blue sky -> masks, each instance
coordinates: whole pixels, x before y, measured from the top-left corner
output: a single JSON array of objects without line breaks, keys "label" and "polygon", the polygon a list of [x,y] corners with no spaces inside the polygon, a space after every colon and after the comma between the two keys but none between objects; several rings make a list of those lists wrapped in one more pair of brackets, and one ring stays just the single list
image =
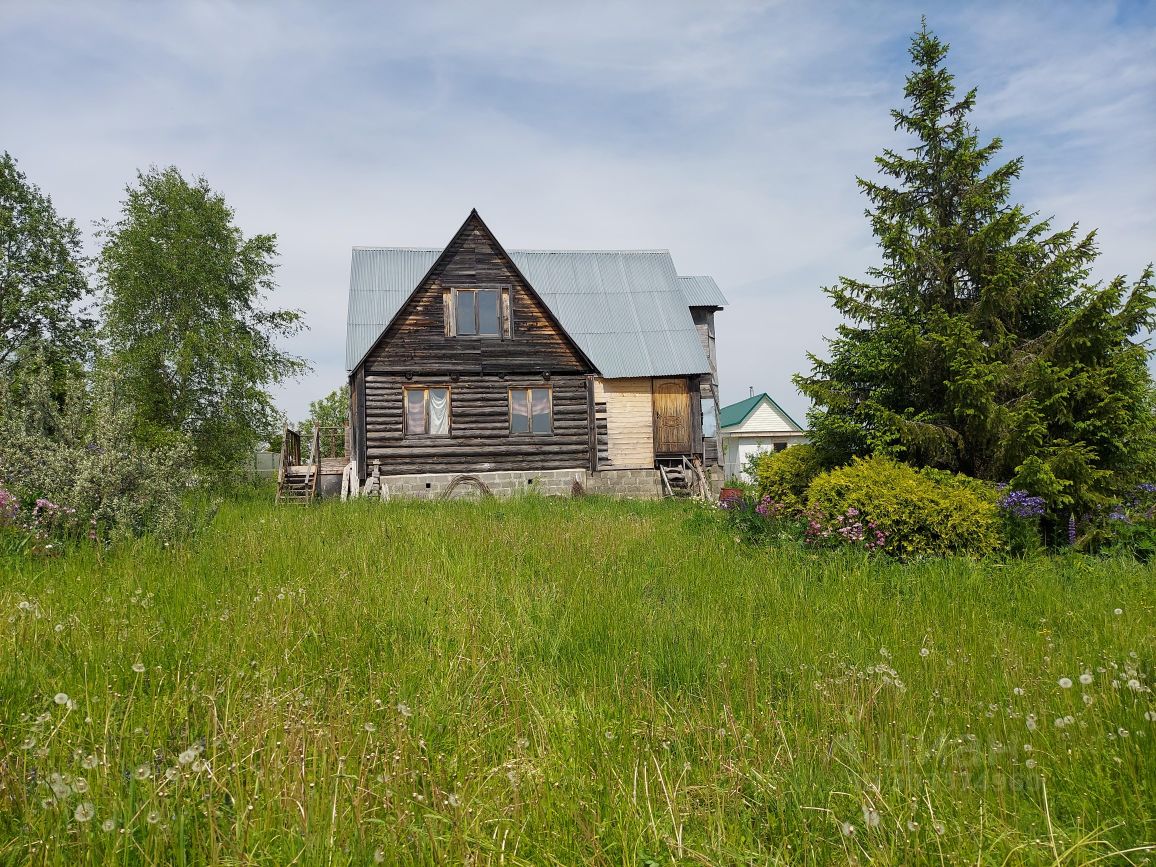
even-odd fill
[{"label": "blue sky", "polygon": [[1058,223],[1098,229],[1102,253],[1096,276],[1135,275],[1156,256],[1156,2],[795,2],[500,3],[0,2],[0,143],[64,213],[86,228],[115,211],[137,169],[155,164],[205,176],[231,202],[246,233],[275,232],[280,244],[279,287],[270,304],[303,309],[311,329],[288,345],[314,363],[315,374],[278,392],[278,401],[293,419],[344,379],[344,322],[350,248],[355,245],[442,245],[474,206],[507,247],[669,248],[681,274],[713,274],[732,303],[717,319],[723,401],[766,389],[800,420],[807,406],[789,381],[837,322],[821,289],[842,274],[859,275],[877,259],[854,176],[872,173],[874,154],[905,143],[893,130],[887,110],[900,104],[909,38],[922,16],[952,48],[949,64],[962,88],[980,88],[975,121],[984,137],[1001,136],[1008,156],[1027,160],[1015,198]]}]

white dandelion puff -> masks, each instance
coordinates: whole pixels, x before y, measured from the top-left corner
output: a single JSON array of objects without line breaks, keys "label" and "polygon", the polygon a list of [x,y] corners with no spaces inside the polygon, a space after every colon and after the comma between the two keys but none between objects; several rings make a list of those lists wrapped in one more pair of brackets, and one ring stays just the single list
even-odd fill
[{"label": "white dandelion puff", "polygon": [[81,763],[85,769],[94,769],[98,764],[98,760],[96,756],[92,754],[90,754],[83,759]]},{"label": "white dandelion puff", "polygon": [[940,822],[937,821],[933,823],[933,829],[937,835],[942,835],[945,830],[945,826]]},{"label": "white dandelion puff", "polygon": [[1025,766],[1029,769],[1035,768],[1037,763],[1035,759],[1027,759],[1025,762]]},{"label": "white dandelion puff", "polygon": [[456,808],[460,806],[460,800],[459,796],[455,793],[450,793],[447,798],[447,804],[452,808]]},{"label": "white dandelion puff", "polygon": [[60,706],[64,706],[68,704],[70,700],[69,696],[65,693],[61,692],[54,695],[54,702]]},{"label": "white dandelion puff", "polygon": [[56,802],[51,798],[46,798],[41,800],[41,807],[46,810],[50,809],[54,807]]},{"label": "white dandelion puff", "polygon": [[78,778],[73,781],[72,786],[73,790],[78,794],[86,794],[89,790],[89,786],[86,780],[82,778]]},{"label": "white dandelion puff", "polygon": [[912,820],[907,821],[907,827],[908,831],[912,832],[916,831],[919,827],[919,822]]},{"label": "white dandelion puff", "polygon": [[95,813],[94,805],[90,802],[85,801],[77,805],[74,812],[74,817],[77,822],[85,823],[91,820]]},{"label": "white dandelion puff", "polygon": [[1150,710],[1144,713],[1144,717],[1147,721],[1152,722],[1156,722],[1156,710]]},{"label": "white dandelion puff", "polygon": [[191,748],[188,748],[180,753],[178,757],[178,762],[182,765],[188,765],[196,758],[197,754],[195,750]]},{"label": "white dandelion puff", "polygon": [[364,730],[369,733],[373,733],[376,729],[376,725],[372,722],[366,722],[364,725]]},{"label": "white dandelion puff", "polygon": [[1079,682],[1083,685],[1090,685],[1093,681],[1093,676],[1091,672],[1083,672],[1079,677]]},{"label": "white dandelion puff", "polygon": [[1082,700],[1085,705],[1091,705],[1093,702],[1093,697],[1085,692],[1082,696]]},{"label": "white dandelion puff", "polygon": [[1072,687],[1073,683],[1071,679],[1067,677],[1062,677],[1058,680],[1058,684],[1062,689],[1067,689]]},{"label": "white dandelion puff", "polygon": [[375,864],[379,864],[384,863],[385,859],[385,854],[384,849],[379,848],[374,851],[373,860]]},{"label": "white dandelion puff", "polygon": [[116,824],[115,820],[111,819],[106,819],[102,824],[102,830],[105,832],[111,832],[116,830]]},{"label": "white dandelion puff", "polygon": [[56,799],[62,801],[67,799],[72,793],[71,787],[60,779],[50,782],[50,788]]},{"label": "white dandelion puff", "polygon": [[869,828],[877,828],[880,823],[880,815],[878,811],[868,806],[864,805],[862,808],[865,826]]},{"label": "white dandelion puff", "polygon": [[21,745],[21,749],[26,751],[31,750],[35,747],[37,742],[35,737],[28,737],[22,741]]},{"label": "white dandelion puff", "polygon": [[142,764],[135,769],[134,774],[135,779],[143,781],[147,779],[153,774],[150,766],[146,764]]},{"label": "white dandelion puff", "polygon": [[1018,686],[1013,689],[1013,694],[1017,696],[1021,696],[1024,694],[1024,690]]},{"label": "white dandelion puff", "polygon": [[843,822],[840,826],[841,833],[847,837],[852,837],[855,833],[855,826],[848,822]]},{"label": "white dandelion puff", "polygon": [[1139,680],[1135,678],[1132,678],[1127,681],[1127,687],[1133,691],[1141,691],[1141,684]]},{"label": "white dandelion puff", "polygon": [[156,810],[148,812],[150,813],[147,816],[147,822],[150,824],[155,824],[159,822],[160,818],[160,814]]},{"label": "white dandelion puff", "polygon": [[1038,725],[1036,716],[1033,714],[1028,714],[1025,720],[1027,729],[1030,731],[1035,731]]},{"label": "white dandelion puff", "polygon": [[924,658],[928,657],[930,654],[929,648],[924,647],[920,649],[920,656]]},{"label": "white dandelion puff", "polygon": [[1063,718],[1066,725],[1072,725],[1075,721],[1073,715],[1067,715]]},{"label": "white dandelion puff", "polygon": [[412,711],[409,705],[404,702],[399,702],[396,707],[397,712],[404,717],[408,717],[412,716]]},{"label": "white dandelion puff", "polygon": [[179,768],[174,766],[166,769],[164,775],[165,781],[171,781],[175,779],[179,776]]},{"label": "white dandelion puff", "polygon": [[200,759],[196,759],[191,763],[191,768],[194,772],[199,773],[209,770],[209,765],[207,761]]},{"label": "white dandelion puff", "polygon": [[1122,609],[1118,607],[1114,609],[1114,613],[1117,617],[1118,616],[1122,615],[1123,611]]},{"label": "white dandelion puff", "polygon": [[145,672],[145,665],[139,661],[134,663],[131,667],[134,672],[139,674]]},{"label": "white dandelion puff", "polygon": [[1054,720],[1054,726],[1057,728],[1063,728],[1066,724],[1066,719],[1061,717]]}]

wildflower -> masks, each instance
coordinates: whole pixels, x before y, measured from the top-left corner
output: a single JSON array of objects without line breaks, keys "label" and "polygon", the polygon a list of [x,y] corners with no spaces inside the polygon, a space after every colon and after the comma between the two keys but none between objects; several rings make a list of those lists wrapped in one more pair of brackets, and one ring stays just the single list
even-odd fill
[{"label": "wildflower", "polygon": [[925,658],[930,655],[930,651],[927,647],[922,647],[919,652],[921,657]]},{"label": "wildflower", "polygon": [[1068,525],[1068,539],[1071,546],[1075,545],[1077,537],[1077,529],[1076,520],[1074,514],[1070,514]]},{"label": "wildflower", "polygon": [[869,828],[877,828],[880,823],[880,815],[877,810],[864,805],[862,809],[865,825]]},{"label": "wildflower", "polygon": [[83,768],[92,769],[96,767],[98,763],[98,760],[96,756],[90,754],[83,759],[81,763]]},{"label": "wildflower", "polygon": [[90,821],[93,817],[95,812],[94,805],[90,802],[85,801],[77,805],[74,812],[74,817],[76,821],[82,823]]},{"label": "wildflower", "polygon": [[1085,693],[1082,696],[1083,703],[1086,705],[1091,705],[1093,702],[1093,697],[1090,695]]},{"label": "wildflower", "polygon": [[379,864],[384,863],[385,859],[385,853],[383,848],[377,848],[374,853],[373,858],[374,863]]},{"label": "wildflower", "polygon": [[1114,613],[1117,617],[1118,616],[1122,615],[1123,612],[1121,608],[1116,608],[1115,610],[1114,608]]},{"label": "wildflower", "polygon": [[1144,716],[1146,720],[1152,722],[1156,722],[1156,710],[1150,710],[1145,712]]},{"label": "wildflower", "polygon": [[1129,737],[1130,732],[1126,728],[1120,727],[1117,731],[1119,737],[1124,738]]},{"label": "wildflower", "polygon": [[51,798],[42,799],[41,804],[42,809],[48,810],[55,806],[55,801]]},{"label": "wildflower", "polygon": [[1012,490],[1002,495],[996,503],[999,508],[1019,518],[1028,519],[1040,517],[1045,513],[1046,505],[1043,497],[1034,496],[1026,491]]},{"label": "wildflower", "polygon": [[102,824],[102,830],[106,832],[113,832],[116,828],[116,824],[115,820],[111,819],[106,819]]},{"label": "wildflower", "polygon": [[179,753],[178,760],[181,765],[186,765],[191,763],[195,759],[197,754],[195,750],[191,748],[189,748]]},{"label": "wildflower", "polygon": [[1093,675],[1089,672],[1083,672],[1079,677],[1079,682],[1084,685],[1090,685],[1093,681]]},{"label": "wildflower", "polygon": [[27,737],[21,744],[21,749],[26,751],[31,750],[35,747],[37,742],[35,737]]},{"label": "wildflower", "polygon": [[134,672],[139,674],[145,672],[145,667],[142,662],[138,661],[132,665],[132,669]]},{"label": "wildflower", "polygon": [[375,731],[377,726],[372,722],[365,722],[364,727],[365,731],[371,733]]},{"label": "wildflower", "polygon": [[1027,727],[1029,731],[1035,731],[1037,728],[1037,717],[1033,714],[1029,714],[1026,718],[1025,722]]},{"label": "wildflower", "polygon": [[1065,724],[1071,726],[1074,722],[1074,717],[1070,715],[1066,715],[1063,719],[1064,719]]},{"label": "wildflower", "polygon": [[404,717],[408,717],[412,716],[412,711],[408,704],[404,702],[399,702],[396,707],[397,712]]},{"label": "wildflower", "polygon": [[1013,694],[1017,696],[1021,696],[1024,694],[1024,690],[1018,686],[1013,689]]},{"label": "wildflower", "polygon": [[939,821],[934,822],[932,827],[937,835],[941,835],[944,833],[945,829],[944,825]]},{"label": "wildflower", "polygon": [[70,700],[68,695],[62,692],[55,695],[54,700],[57,705],[63,706],[68,704]]},{"label": "wildflower", "polygon": [[1071,679],[1067,677],[1062,677],[1058,680],[1058,684],[1061,688],[1066,689],[1070,688],[1073,684]]},{"label": "wildflower", "polygon": [[1134,691],[1138,691],[1141,690],[1141,685],[1139,680],[1135,678],[1132,678],[1127,681],[1128,688]]},{"label": "wildflower", "polygon": [[72,793],[71,787],[59,777],[51,781],[49,785],[52,792],[56,799],[62,801],[67,799]]},{"label": "wildflower", "polygon": [[907,827],[908,831],[912,832],[916,831],[919,827],[919,822],[912,820],[907,821]]},{"label": "wildflower", "polygon": [[147,816],[147,822],[150,824],[154,824],[158,823],[160,819],[160,814],[154,810],[149,812]]},{"label": "wildflower", "polygon": [[145,764],[142,764],[135,769],[134,776],[139,782],[147,779],[152,775],[152,771],[149,765]]},{"label": "wildflower", "polygon": [[454,793],[450,793],[447,798],[447,804],[452,808],[456,808],[460,806],[460,799],[458,795]]},{"label": "wildflower", "polygon": [[855,833],[855,826],[848,822],[843,822],[840,827],[842,834],[847,837],[852,837]]},{"label": "wildflower", "polygon": [[1061,717],[1055,719],[1054,724],[1055,728],[1063,728],[1066,724],[1066,719]]},{"label": "wildflower", "polygon": [[1025,767],[1029,769],[1035,768],[1037,764],[1036,760],[1028,758],[1025,762]]},{"label": "wildflower", "polygon": [[209,765],[207,761],[201,759],[197,759],[192,762],[191,766],[192,772],[199,773],[209,770]]},{"label": "wildflower", "polygon": [[78,778],[73,781],[72,786],[73,790],[78,794],[84,794],[88,792],[89,788],[87,781],[82,778]]},{"label": "wildflower", "polygon": [[1023,748],[1025,752],[1032,752],[1034,748],[1032,744],[1028,743],[1030,744],[1025,744]]},{"label": "wildflower", "polygon": [[164,774],[165,781],[171,781],[177,778],[179,774],[179,770],[176,766],[167,768]]}]

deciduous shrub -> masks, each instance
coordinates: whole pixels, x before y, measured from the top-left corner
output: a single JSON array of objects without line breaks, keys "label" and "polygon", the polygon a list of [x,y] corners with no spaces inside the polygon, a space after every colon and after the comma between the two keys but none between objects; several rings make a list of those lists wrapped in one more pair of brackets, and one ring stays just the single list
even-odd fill
[{"label": "deciduous shrub", "polygon": [[807,499],[810,525],[817,525],[820,531],[832,528],[842,518],[845,525],[849,514],[865,529],[863,543],[867,538],[866,528],[883,535],[881,550],[902,558],[930,555],[964,554],[982,556],[1003,548],[995,491],[983,483],[967,477],[934,470],[919,471],[889,458],[877,455],[819,475],[808,488]]},{"label": "deciduous shrub", "polygon": [[813,479],[824,470],[815,447],[806,443],[777,452],[770,452],[760,455],[755,468],[755,474],[760,496],[767,496],[790,511],[797,513],[802,512],[806,505],[807,490]]}]

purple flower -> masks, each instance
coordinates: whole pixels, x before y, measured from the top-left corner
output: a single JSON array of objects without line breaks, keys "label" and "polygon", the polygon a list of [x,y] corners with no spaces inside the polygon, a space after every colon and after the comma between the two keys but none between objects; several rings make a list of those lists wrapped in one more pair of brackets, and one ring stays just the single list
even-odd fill
[{"label": "purple flower", "polygon": [[1070,545],[1074,546],[1076,541],[1077,535],[1076,520],[1074,514],[1070,514],[1068,525],[1068,539]]},{"label": "purple flower", "polygon": [[1027,491],[1011,490],[1001,496],[997,502],[998,507],[1016,517],[1026,519],[1041,517],[1046,512],[1046,504],[1043,497],[1030,495]]}]

